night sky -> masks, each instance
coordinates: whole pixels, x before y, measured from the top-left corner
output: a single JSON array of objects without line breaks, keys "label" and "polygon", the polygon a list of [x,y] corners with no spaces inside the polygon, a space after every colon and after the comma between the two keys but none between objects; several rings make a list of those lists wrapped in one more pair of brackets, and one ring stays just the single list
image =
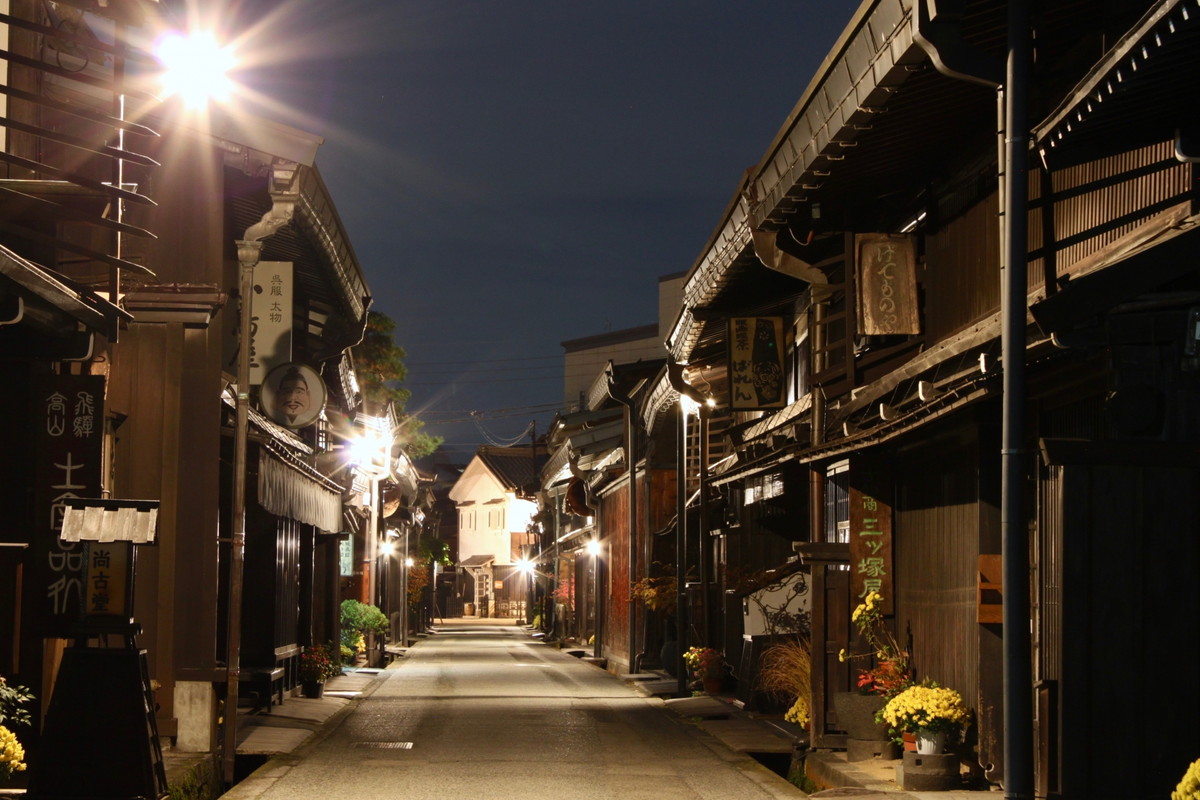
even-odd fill
[{"label": "night sky", "polygon": [[[408,351],[410,410],[460,454],[486,442],[510,442],[534,422],[542,434],[561,401],[562,341],[656,322],[658,277],[689,270],[717,225],[745,170],[758,162],[859,4],[850,0],[604,0],[596,2],[525,0],[289,0],[258,18],[238,51],[260,53],[271,62],[240,76],[267,103],[258,113],[326,137],[316,160],[364,269],[377,309],[397,321],[397,342]],[[242,3],[244,35],[251,4]]]}]

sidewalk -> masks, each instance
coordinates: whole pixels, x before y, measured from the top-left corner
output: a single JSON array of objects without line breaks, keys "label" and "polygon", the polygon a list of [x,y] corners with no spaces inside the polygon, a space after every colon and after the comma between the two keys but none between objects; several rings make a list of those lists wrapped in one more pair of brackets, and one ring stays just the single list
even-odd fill
[{"label": "sidewalk", "polygon": [[[791,760],[795,750],[804,748],[799,727],[782,720],[782,716],[762,715],[746,711],[734,703],[733,698],[717,696],[674,697],[678,682],[669,676],[654,674],[622,676],[633,688],[646,695],[664,698],[665,707],[679,716],[692,721],[732,750],[750,755],[769,768],[785,768],[783,759]],[[844,751],[818,750],[795,754],[806,759],[806,774],[818,784],[829,787],[808,796],[815,797],[855,797],[861,800],[975,800],[995,793],[988,791],[949,790],[939,791],[907,791],[900,789],[897,780],[897,767],[902,760],[884,760],[877,758],[855,762],[848,762]]]}]

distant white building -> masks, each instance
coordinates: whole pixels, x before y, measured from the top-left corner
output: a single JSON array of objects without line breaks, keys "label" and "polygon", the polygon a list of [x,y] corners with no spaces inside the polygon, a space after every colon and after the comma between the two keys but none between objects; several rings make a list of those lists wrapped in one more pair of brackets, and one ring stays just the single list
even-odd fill
[{"label": "distant white building", "polygon": [[675,311],[680,307],[684,273],[659,277],[659,322],[603,333],[561,342],[564,352],[564,387],[563,410],[568,413],[581,410],[583,397],[610,360],[617,365],[661,359],[666,355],[665,342],[670,333],[669,327],[673,324]]},{"label": "distant white building", "polygon": [[517,564],[536,554],[537,537],[528,530],[538,506],[533,494],[537,488],[539,470],[546,459],[544,445],[517,447],[480,447],[448,494],[458,511],[458,565],[474,586],[463,598],[474,607],[465,613],[501,617],[524,617],[527,586]]}]

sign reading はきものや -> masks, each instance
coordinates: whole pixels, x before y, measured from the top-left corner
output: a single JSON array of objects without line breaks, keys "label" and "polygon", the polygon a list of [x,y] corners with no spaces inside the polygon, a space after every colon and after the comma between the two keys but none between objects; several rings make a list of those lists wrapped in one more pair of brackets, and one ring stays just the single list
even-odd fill
[{"label": "sign reading \u306f\u304d\u3082\u306e\u3084", "polygon": [[910,235],[860,234],[855,236],[858,324],[859,332],[864,335],[903,335],[920,333],[914,245]]},{"label": "sign reading \u306f\u304d\u3082\u306e\u3084", "polygon": [[37,379],[33,392],[33,410],[35,448],[34,529],[31,545],[33,579],[42,600],[40,614],[47,636],[67,636],[72,625],[80,619],[84,600],[84,545],[80,542],[62,542],[59,538],[67,499],[97,497],[101,494],[102,458],[104,434],[104,378],[99,376],[51,375]]}]

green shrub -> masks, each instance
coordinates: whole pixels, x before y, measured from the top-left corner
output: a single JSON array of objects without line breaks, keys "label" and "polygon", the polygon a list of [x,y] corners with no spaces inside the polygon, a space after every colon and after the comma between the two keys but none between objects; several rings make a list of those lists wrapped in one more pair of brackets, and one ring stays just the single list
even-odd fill
[{"label": "green shrub", "polygon": [[388,629],[388,620],[378,607],[350,599],[342,601],[341,608],[341,644],[352,649],[357,649],[364,636],[371,631],[380,634],[386,633]]}]

